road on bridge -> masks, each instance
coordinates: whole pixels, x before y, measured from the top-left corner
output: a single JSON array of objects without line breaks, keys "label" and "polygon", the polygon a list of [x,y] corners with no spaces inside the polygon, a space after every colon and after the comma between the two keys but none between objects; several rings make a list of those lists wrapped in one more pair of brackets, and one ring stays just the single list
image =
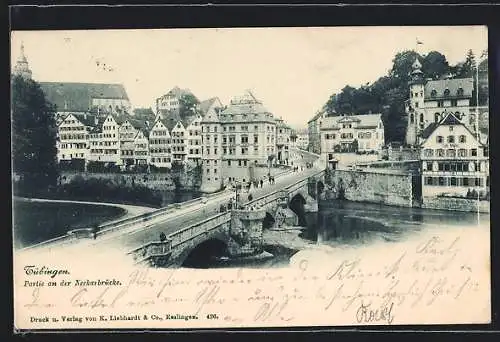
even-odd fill
[{"label": "road on bridge", "polygon": [[[235,196],[234,191],[225,191],[217,195],[208,199],[205,204],[199,203],[181,208],[159,221],[153,221],[142,227],[133,227],[128,229],[118,230],[104,234],[95,240],[83,240],[79,243],[62,246],[65,251],[71,253],[68,249],[73,250],[77,253],[81,248],[85,248],[94,255],[101,251],[108,250],[120,251],[121,253],[125,253],[135,248],[153,241],[159,241],[159,237],[162,232],[168,235],[188,226],[202,221],[218,213],[221,204],[227,204],[230,198]],[[321,168],[315,167],[309,169],[305,167],[305,163],[312,163],[317,160],[316,156],[298,151],[304,158],[299,158],[293,163],[299,166],[299,171],[288,173],[276,178],[275,184],[270,184],[266,182],[262,188],[253,189],[251,192],[254,199],[277,190],[282,189],[302,179],[318,172]],[[247,193],[242,191],[240,198],[242,203],[248,202]],[[300,166],[304,166],[302,171],[300,171]]]}]

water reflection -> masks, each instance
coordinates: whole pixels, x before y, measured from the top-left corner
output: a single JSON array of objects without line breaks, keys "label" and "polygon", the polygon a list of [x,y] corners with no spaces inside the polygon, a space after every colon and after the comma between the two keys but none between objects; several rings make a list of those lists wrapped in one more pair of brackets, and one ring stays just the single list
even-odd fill
[{"label": "water reflection", "polygon": [[[368,243],[376,239],[382,239],[386,241],[399,241],[416,232],[421,230],[439,227],[447,227],[451,229],[458,227],[478,227],[478,217],[477,213],[457,212],[394,207],[375,204],[370,204],[341,201],[332,201],[325,207],[321,207],[319,213],[310,213],[306,215],[307,228],[301,233],[300,237],[322,244],[336,245],[341,244],[357,244]],[[481,213],[479,221],[482,226],[489,225],[489,216]]]}]

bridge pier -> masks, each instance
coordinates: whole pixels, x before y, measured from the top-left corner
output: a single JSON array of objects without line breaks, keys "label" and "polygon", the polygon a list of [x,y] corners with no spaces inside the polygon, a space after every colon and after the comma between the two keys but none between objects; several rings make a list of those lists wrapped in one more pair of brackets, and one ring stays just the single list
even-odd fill
[{"label": "bridge pier", "polygon": [[305,212],[310,213],[314,213],[318,212],[318,204],[317,200],[310,196],[307,196],[307,198],[305,198],[306,202],[304,205],[304,208]]},{"label": "bridge pier", "polygon": [[262,224],[266,214],[265,209],[249,209],[231,210],[231,219],[228,243],[228,250],[229,256],[233,258],[256,255],[263,252],[263,235]]}]

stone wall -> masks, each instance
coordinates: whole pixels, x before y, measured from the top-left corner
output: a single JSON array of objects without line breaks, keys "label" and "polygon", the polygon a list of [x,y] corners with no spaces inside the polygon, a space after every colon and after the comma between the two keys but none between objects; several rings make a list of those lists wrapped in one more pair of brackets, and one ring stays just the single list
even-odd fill
[{"label": "stone wall", "polygon": [[321,200],[335,199],[339,199],[343,198],[351,201],[366,202],[409,207],[413,206],[412,193],[412,179],[410,174],[393,172],[389,173],[384,173],[380,171],[375,172],[359,170],[329,170],[327,175],[325,175],[325,190]]},{"label": "stone wall", "polygon": [[478,208],[481,213],[490,213],[490,202],[485,200],[478,201],[475,199],[458,198],[442,197],[424,197],[422,203],[422,208],[429,209],[448,210],[452,211],[456,211],[477,212]]},{"label": "stone wall", "polygon": [[108,179],[118,185],[130,186],[137,185],[142,185],[154,190],[171,191],[175,190],[178,185],[180,190],[198,190],[201,185],[201,175],[197,174],[197,171],[193,170],[185,172],[157,173],[83,173],[67,171],[61,172],[61,184],[66,184],[76,177],[82,177],[85,179],[90,179],[94,178],[101,179]]},{"label": "stone wall", "polygon": [[404,147],[394,148],[390,147],[386,150],[386,154],[388,158],[388,160],[393,161],[415,160],[418,160],[420,157],[420,153],[418,149],[414,148],[402,148]]}]

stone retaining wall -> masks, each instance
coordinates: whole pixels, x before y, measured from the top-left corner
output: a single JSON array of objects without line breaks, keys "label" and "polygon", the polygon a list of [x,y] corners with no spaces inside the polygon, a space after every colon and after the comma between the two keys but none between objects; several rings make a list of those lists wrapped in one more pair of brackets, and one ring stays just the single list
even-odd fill
[{"label": "stone retaining wall", "polygon": [[453,211],[478,212],[478,208],[481,213],[490,213],[490,201],[479,201],[476,199],[459,198],[437,197],[424,197],[422,203],[422,208],[429,209],[448,210]]},{"label": "stone retaining wall", "polygon": [[409,207],[413,206],[412,193],[412,175],[405,173],[398,173],[384,174],[379,171],[375,172],[360,170],[329,170],[327,176],[325,176],[326,184],[323,200],[343,198],[352,201],[378,203],[382,204]]}]

